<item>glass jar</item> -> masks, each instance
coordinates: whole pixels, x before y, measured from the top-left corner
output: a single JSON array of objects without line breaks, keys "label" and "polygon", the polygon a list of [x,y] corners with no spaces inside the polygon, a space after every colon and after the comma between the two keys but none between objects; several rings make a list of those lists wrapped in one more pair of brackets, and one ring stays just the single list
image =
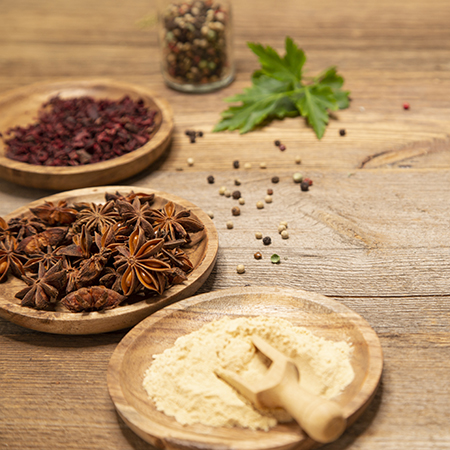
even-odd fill
[{"label": "glass jar", "polygon": [[197,93],[213,91],[229,84],[233,80],[235,71],[232,53],[232,39],[231,6],[229,0],[159,0],[159,39],[161,51],[161,68],[165,82],[171,87],[180,91]]}]

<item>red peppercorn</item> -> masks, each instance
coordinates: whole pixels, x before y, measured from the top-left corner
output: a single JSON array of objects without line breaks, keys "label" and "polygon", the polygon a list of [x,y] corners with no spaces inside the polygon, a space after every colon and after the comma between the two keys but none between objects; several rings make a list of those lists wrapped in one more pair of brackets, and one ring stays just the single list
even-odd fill
[{"label": "red peppercorn", "polygon": [[286,146],[282,144],[279,146],[280,151],[282,151],[286,150]]},{"label": "red peppercorn", "polygon": [[312,186],[313,182],[312,180],[308,178],[304,178],[303,181],[308,183],[309,186]]},{"label": "red peppercorn", "polygon": [[410,108],[410,104],[406,102],[403,104],[403,109],[405,110],[409,110]]}]

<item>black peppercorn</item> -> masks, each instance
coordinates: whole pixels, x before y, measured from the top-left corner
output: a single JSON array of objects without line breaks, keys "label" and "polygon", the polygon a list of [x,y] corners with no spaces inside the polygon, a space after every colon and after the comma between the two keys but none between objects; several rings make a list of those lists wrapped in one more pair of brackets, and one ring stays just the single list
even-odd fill
[{"label": "black peppercorn", "polygon": [[266,245],[270,245],[271,243],[271,238],[268,236],[267,236],[263,238],[263,244]]},{"label": "black peppercorn", "polygon": [[271,182],[275,184],[279,182],[280,180],[278,176],[274,176],[273,178],[272,176]]},{"label": "black peppercorn", "polygon": [[211,175],[207,177],[207,180],[209,184],[214,184],[215,181],[214,176]]},{"label": "black peppercorn", "polygon": [[279,140],[275,140],[274,142],[275,146],[279,147],[281,143]]},{"label": "black peppercorn", "polygon": [[199,131],[196,133],[198,137],[203,137],[203,132],[201,131]]},{"label": "black peppercorn", "polygon": [[238,160],[234,160],[236,161],[233,161],[233,167],[236,169],[238,169],[240,165],[239,161]]},{"label": "black peppercorn", "polygon": [[190,135],[189,137],[190,139],[190,143],[195,143],[196,141],[195,133],[194,135]]},{"label": "black peppercorn", "polygon": [[240,208],[238,207],[233,207],[231,211],[232,211],[232,215],[235,216],[239,216],[240,214]]},{"label": "black peppercorn", "polygon": [[305,180],[303,182],[302,180],[301,187],[301,191],[308,191],[309,189],[310,184],[309,181]]},{"label": "black peppercorn", "polygon": [[340,136],[345,136],[346,134],[346,130],[344,129],[340,129],[339,132]]},{"label": "black peppercorn", "polygon": [[232,195],[233,199],[237,199],[241,198],[241,194],[240,191],[237,190],[233,192]]}]

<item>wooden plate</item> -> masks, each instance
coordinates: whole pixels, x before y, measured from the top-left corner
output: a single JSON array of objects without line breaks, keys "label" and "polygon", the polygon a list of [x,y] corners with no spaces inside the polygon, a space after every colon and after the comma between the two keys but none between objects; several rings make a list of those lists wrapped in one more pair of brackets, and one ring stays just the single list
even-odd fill
[{"label": "wooden plate", "polygon": [[346,339],[352,344],[354,349],[351,361],[355,374],[354,380],[336,400],[342,406],[349,425],[353,423],[373,398],[382,373],[382,351],[376,334],[365,320],[342,304],[316,293],[277,287],[249,287],[224,290],[196,296],[160,310],[140,323],[129,332],[118,345],[110,361],[107,379],[109,392],[119,414],[132,430],[145,440],[158,448],[177,449],[238,449],[242,450],[297,449],[309,449],[318,444],[304,434],[296,423],[278,425],[268,432],[237,428],[214,428],[202,425],[182,426],[175,419],[157,411],[142,385],[144,373],[152,361],[152,355],[161,353],[172,346],[178,337],[197,330],[210,321],[229,316],[233,318],[264,315],[286,319],[296,326],[307,327],[312,332],[327,339],[339,341]]},{"label": "wooden plate", "polygon": [[49,167],[30,164],[10,159],[5,156],[6,146],[0,138],[0,177],[14,183],[30,187],[53,190],[72,189],[91,186],[106,185],[120,181],[132,176],[146,168],[162,155],[170,143],[174,126],[171,108],[165,99],[159,98],[152,92],[140,86],[104,79],[97,80],[82,80],[60,81],[34,84],[13,90],[0,96],[0,132],[3,133],[10,128],[16,126],[25,126],[36,121],[37,112],[45,101],[54,96],[59,95],[63,98],[78,97],[87,95],[98,99],[105,98],[117,100],[126,95],[135,100],[142,98],[147,106],[157,110],[155,131],[150,140],[142,147],[128,154],[107,161],[79,166],[67,167]]},{"label": "wooden plate", "polygon": [[15,211],[4,217],[6,221],[13,217],[29,212],[29,207],[35,207],[46,201],[56,202],[65,199],[69,202],[84,202],[105,203],[105,192],[114,193],[118,190],[122,195],[132,191],[136,192],[155,193],[155,200],[152,206],[156,208],[160,208],[169,201],[173,201],[178,209],[187,209],[205,225],[204,230],[192,235],[192,242],[189,247],[183,249],[190,259],[194,266],[194,270],[188,274],[188,279],[182,284],[172,286],[160,296],[154,296],[142,301],[129,305],[119,306],[114,309],[99,312],[81,313],[72,313],[61,307],[55,311],[41,311],[19,305],[21,301],[13,296],[25,286],[24,282],[12,276],[4,283],[0,284],[0,316],[16,324],[32,329],[45,332],[60,334],[90,334],[107,332],[130,327],[136,324],[156,310],[194,294],[205,281],[212,270],[217,257],[218,245],[218,233],[211,219],[198,207],[186,200],[170,194],[146,188],[127,186],[111,186],[87,188],[59,193],[33,202]]}]

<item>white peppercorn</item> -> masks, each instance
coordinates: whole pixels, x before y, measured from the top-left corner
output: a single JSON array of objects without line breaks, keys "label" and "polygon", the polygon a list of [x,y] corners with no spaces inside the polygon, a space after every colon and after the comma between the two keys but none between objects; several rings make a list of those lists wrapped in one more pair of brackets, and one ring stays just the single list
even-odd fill
[{"label": "white peppercorn", "polygon": [[239,274],[245,273],[245,266],[243,264],[239,264],[236,269]]}]

